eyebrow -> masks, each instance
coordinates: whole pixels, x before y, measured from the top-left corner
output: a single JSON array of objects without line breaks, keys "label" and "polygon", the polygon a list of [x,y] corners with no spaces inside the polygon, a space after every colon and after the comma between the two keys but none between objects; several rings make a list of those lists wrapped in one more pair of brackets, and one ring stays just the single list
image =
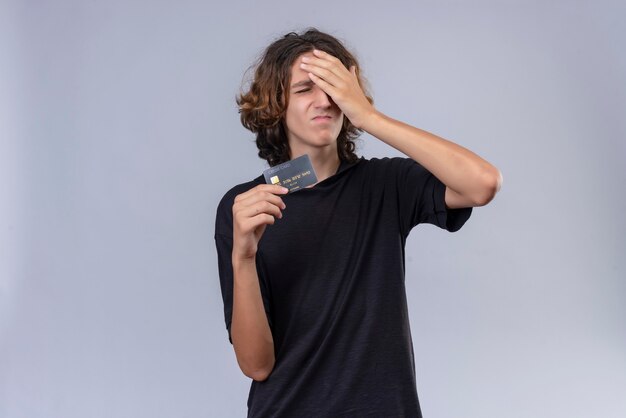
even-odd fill
[{"label": "eyebrow", "polygon": [[292,84],[291,88],[293,89],[301,87],[308,86],[310,87],[313,83],[314,84],[312,80],[308,79],[310,80],[303,80]]}]

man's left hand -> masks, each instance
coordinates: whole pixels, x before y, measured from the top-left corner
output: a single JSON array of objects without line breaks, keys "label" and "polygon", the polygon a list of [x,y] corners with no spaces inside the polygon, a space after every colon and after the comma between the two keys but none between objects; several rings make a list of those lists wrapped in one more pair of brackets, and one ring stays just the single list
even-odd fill
[{"label": "man's left hand", "polygon": [[325,92],[328,94],[354,126],[362,129],[364,123],[369,115],[376,111],[366,97],[359,83],[355,66],[351,66],[349,71],[339,59],[323,51],[317,50],[313,50],[314,57],[302,57],[301,60],[300,68],[308,72],[310,79]]}]

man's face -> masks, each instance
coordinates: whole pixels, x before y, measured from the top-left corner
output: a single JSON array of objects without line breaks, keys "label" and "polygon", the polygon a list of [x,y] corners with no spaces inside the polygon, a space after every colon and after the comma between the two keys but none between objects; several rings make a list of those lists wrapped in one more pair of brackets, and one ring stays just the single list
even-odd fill
[{"label": "man's face", "polygon": [[291,150],[299,150],[311,147],[319,147],[336,146],[336,140],[341,130],[343,121],[343,114],[339,108],[323,90],[311,81],[307,72],[300,68],[301,58],[305,56],[313,57],[313,53],[305,53],[296,59],[291,69],[291,80],[289,88],[289,102],[286,112],[285,121],[289,143]]}]

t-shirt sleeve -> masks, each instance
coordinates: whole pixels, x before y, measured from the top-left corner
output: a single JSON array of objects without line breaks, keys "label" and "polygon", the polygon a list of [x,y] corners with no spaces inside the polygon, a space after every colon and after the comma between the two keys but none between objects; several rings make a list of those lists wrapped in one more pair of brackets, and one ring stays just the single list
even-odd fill
[{"label": "t-shirt sleeve", "polygon": [[215,237],[217,252],[217,258],[221,292],[223,301],[225,322],[229,340],[232,345],[231,329],[233,298],[233,275],[231,258],[232,250],[232,238],[220,234],[216,234]]},{"label": "t-shirt sleeve", "polygon": [[421,223],[429,223],[451,232],[458,231],[470,217],[473,208],[448,209],[445,204],[445,194],[446,186],[430,172],[410,158],[393,158],[391,165],[397,188],[400,225],[402,233],[407,236],[412,228]]}]

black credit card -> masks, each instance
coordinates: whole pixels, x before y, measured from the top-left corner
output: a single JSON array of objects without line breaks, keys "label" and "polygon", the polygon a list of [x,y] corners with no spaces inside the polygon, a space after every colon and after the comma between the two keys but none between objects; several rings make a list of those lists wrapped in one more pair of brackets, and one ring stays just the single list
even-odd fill
[{"label": "black credit card", "polygon": [[318,181],[309,157],[307,153],[297,158],[267,169],[263,173],[266,183],[271,184],[277,184],[287,188],[290,193],[314,184]]}]

